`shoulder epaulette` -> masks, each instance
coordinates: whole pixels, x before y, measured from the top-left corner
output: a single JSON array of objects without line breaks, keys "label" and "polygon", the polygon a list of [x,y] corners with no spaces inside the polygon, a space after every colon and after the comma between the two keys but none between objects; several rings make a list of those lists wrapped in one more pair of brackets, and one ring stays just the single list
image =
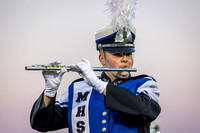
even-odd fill
[{"label": "shoulder epaulette", "polygon": [[144,78],[148,78],[154,80],[156,83],[156,80],[151,76],[144,74],[140,75],[139,75],[132,77],[131,78],[131,79],[135,79]]}]

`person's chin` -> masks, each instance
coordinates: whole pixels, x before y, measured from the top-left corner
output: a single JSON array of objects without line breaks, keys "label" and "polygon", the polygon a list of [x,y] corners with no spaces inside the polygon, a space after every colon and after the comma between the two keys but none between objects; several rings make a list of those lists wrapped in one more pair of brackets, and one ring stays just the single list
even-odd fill
[{"label": "person's chin", "polygon": [[118,73],[119,78],[128,78],[130,74],[131,73],[125,71],[123,72]]}]

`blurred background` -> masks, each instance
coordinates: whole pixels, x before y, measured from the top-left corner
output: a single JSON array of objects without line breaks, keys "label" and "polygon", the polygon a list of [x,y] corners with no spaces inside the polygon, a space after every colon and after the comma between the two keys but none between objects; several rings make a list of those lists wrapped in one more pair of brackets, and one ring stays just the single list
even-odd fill
[{"label": "blurred background", "polygon": [[[35,101],[44,89],[44,81],[41,72],[25,71],[24,67],[27,65],[38,64],[45,64],[51,60],[60,60],[66,65],[79,61],[84,57],[91,61],[92,66],[100,66],[98,59],[98,54],[95,43],[94,32],[107,26],[108,20],[108,15],[105,11],[105,0],[9,0],[0,0],[0,82],[0,126],[0,133],[36,133],[38,132],[30,128],[29,117],[32,106]],[[158,82],[161,91],[160,100],[162,111],[158,119],[160,126],[161,133],[199,133],[200,127],[200,107],[199,103],[200,85],[199,79],[200,69],[200,55],[199,51],[200,47],[200,16],[199,14],[200,0],[138,0],[135,23],[137,30],[135,45],[136,44],[135,62],[134,67],[138,68],[138,72],[132,75],[136,75],[145,73],[154,77]],[[64,93],[66,87],[75,79],[79,77],[78,73],[69,72],[64,75],[58,94]],[[55,133],[67,133],[66,128]]]}]

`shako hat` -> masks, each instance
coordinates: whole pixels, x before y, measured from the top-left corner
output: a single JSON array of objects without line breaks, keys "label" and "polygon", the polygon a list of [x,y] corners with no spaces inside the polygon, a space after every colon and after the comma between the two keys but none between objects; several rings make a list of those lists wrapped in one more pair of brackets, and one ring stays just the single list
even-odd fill
[{"label": "shako hat", "polygon": [[136,30],[134,29],[130,30],[122,29],[116,32],[115,33],[111,27],[108,27],[104,29],[96,32],[95,34],[96,44],[97,50],[101,50],[99,49],[101,48],[106,51],[118,53],[126,53],[135,52],[135,48],[134,43]]},{"label": "shako hat", "polygon": [[134,40],[135,40],[136,35],[136,30],[134,25],[133,20],[135,17],[136,0],[109,0],[108,2],[107,0],[108,10],[110,10],[110,15],[111,21],[109,26],[103,29],[96,32],[95,33],[96,46],[97,50],[103,51],[102,50],[111,52],[120,53],[126,53],[135,52]]}]

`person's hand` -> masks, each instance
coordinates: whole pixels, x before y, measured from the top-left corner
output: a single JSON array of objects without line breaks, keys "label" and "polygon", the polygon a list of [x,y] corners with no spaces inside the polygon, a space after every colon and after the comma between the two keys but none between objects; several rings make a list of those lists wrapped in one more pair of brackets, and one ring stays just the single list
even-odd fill
[{"label": "person's hand", "polygon": [[[63,75],[67,70],[65,69],[60,70],[62,71],[56,71],[46,70],[42,71],[42,74],[45,80],[45,87],[44,94],[49,97],[54,97],[57,92],[59,86]],[[46,65],[49,66],[56,65],[54,66],[61,64],[61,62],[59,61],[51,61]]]},{"label": "person's hand", "polygon": [[91,66],[89,61],[83,58],[82,61],[83,62],[79,62],[71,65],[70,67],[77,69],[80,69],[81,72],[79,72],[80,76],[85,80],[87,84],[91,86],[98,91],[98,92],[103,93],[103,92],[106,87],[108,83],[103,81],[96,76]]}]

